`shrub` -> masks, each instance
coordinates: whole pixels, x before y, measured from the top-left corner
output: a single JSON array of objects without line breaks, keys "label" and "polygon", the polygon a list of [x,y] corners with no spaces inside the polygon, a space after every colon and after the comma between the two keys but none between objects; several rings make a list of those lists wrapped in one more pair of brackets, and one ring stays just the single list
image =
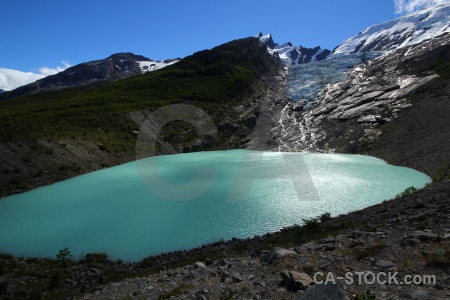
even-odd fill
[{"label": "shrub", "polygon": [[68,247],[64,247],[64,248],[60,250],[58,254],[56,255],[57,259],[61,261],[63,264],[67,262],[68,261],[72,260],[73,256],[72,256],[71,252]]},{"label": "shrub", "polygon": [[329,212],[325,212],[327,213],[322,214],[319,218],[321,222],[325,222],[329,220],[331,220],[331,214]]},{"label": "shrub", "polygon": [[358,294],[353,296],[353,300],[375,300],[376,298],[374,293],[369,290],[365,291],[367,292],[362,292]]},{"label": "shrub", "polygon": [[106,253],[89,253],[85,255],[85,258],[80,261],[81,263],[86,264],[103,264],[109,262],[108,257]]},{"label": "shrub", "polygon": [[48,284],[48,288],[51,289],[55,289],[59,288],[63,286],[65,281],[65,275],[63,270],[59,269],[52,273]]},{"label": "shrub", "polygon": [[407,188],[406,188],[403,192],[397,195],[396,194],[396,198],[402,197],[408,195],[412,194],[413,192],[417,191],[417,188],[413,187],[415,186],[411,186]]},{"label": "shrub", "polygon": [[437,268],[448,269],[450,266],[450,247],[446,247],[448,248],[442,253],[438,253],[430,254],[432,255],[426,257],[425,262],[426,260],[426,268]]},{"label": "shrub", "polygon": [[309,230],[315,230],[319,229],[320,225],[318,222],[318,218],[314,218],[306,219],[302,218],[302,220],[304,223],[304,227]]},{"label": "shrub", "polygon": [[437,183],[442,181],[446,179],[450,179],[450,163],[436,171],[436,173],[432,178],[434,183]]},{"label": "shrub", "polygon": [[360,260],[367,257],[372,256],[373,256],[386,247],[386,246],[383,242],[379,242],[379,243],[369,246],[365,248],[356,247],[353,251],[356,258],[356,259]]},{"label": "shrub", "polygon": [[188,291],[194,287],[194,285],[190,284],[188,285],[181,285],[173,289],[163,293],[159,295],[157,299],[160,300],[168,299],[174,297],[175,297]]}]

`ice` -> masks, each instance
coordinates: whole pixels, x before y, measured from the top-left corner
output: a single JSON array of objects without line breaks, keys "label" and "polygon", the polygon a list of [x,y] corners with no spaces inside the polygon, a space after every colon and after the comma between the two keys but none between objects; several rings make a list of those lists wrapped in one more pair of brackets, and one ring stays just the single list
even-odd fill
[{"label": "ice", "polygon": [[345,80],[348,71],[352,68],[366,59],[372,59],[379,55],[378,53],[359,53],[330,59],[317,62],[316,61],[305,64],[296,65],[290,68],[288,75],[288,88],[290,99],[293,101],[301,101],[308,102],[313,100],[321,89],[325,87],[328,84],[333,84]]}]

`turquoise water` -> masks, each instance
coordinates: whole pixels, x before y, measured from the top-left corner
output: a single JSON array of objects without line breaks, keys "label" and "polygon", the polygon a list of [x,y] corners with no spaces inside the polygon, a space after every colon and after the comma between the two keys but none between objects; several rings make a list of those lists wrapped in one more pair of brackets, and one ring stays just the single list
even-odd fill
[{"label": "turquoise water", "polygon": [[333,154],[287,154],[239,150],[192,153],[149,158],[102,170],[0,200],[0,252],[23,256],[52,257],[62,248],[69,247],[76,259],[89,252],[106,252],[113,259],[120,258],[126,261],[137,261],[153,254],[196,247],[203,244],[234,237],[243,238],[275,231],[283,227],[301,223],[301,219],[316,216],[326,212],[337,215],[372,205],[391,198],[411,186],[419,188],[430,182],[430,178],[424,174],[411,169],[389,165],[381,160],[368,156]]}]

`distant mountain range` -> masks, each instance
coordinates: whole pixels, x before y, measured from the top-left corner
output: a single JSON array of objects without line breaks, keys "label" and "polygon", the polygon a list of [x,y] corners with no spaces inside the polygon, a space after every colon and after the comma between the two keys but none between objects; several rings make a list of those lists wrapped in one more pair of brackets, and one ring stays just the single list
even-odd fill
[{"label": "distant mountain range", "polygon": [[181,59],[179,58],[165,60],[155,61],[143,56],[128,52],[114,54],[104,59],[91,61],[73,66],[59,73],[44,78],[24,86],[18,88],[4,95],[10,98],[23,95],[56,90],[63,88],[74,87],[105,81],[109,81],[121,79],[157,70],[177,62]]},{"label": "distant mountain range", "polygon": [[288,67],[313,61],[319,61],[340,56],[364,52],[379,52],[379,55],[404,47],[413,45],[442,34],[450,32],[450,5],[441,5],[420,10],[400,17],[394,20],[371,26],[362,31],[357,35],[350,38],[333,50],[323,49],[319,46],[312,48],[308,48],[301,46],[296,46],[289,42],[281,44],[275,43],[271,34],[264,35],[261,33],[257,35],[260,41],[266,44],[269,53],[281,60]]},{"label": "distant mountain range", "polygon": [[[450,5],[442,5],[425,9],[379,24],[367,28],[338,46],[332,51],[317,46],[313,48],[293,45],[289,42],[281,44],[275,43],[271,34],[264,35],[260,33],[256,37],[266,45],[269,53],[280,60],[285,66],[290,67],[301,64],[335,58],[340,56],[364,52],[376,52],[380,55],[400,48],[416,44],[441,34],[450,32]],[[75,87],[105,81],[112,81],[157,70],[180,61],[180,58],[156,61],[140,55],[127,52],[114,54],[104,59],[82,63],[69,68],[64,71],[18,88],[10,92],[1,91],[3,99],[24,95],[62,89],[60,88]]]}]

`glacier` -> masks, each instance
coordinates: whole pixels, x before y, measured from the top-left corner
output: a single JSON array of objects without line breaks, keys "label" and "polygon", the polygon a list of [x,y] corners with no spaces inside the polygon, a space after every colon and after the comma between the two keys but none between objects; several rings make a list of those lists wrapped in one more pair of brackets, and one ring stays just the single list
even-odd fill
[{"label": "glacier", "polygon": [[[353,76],[358,75],[358,68],[365,69],[361,63],[383,58],[397,50],[403,48],[410,49],[403,55],[407,56],[414,49],[410,47],[446,34],[450,33],[450,5],[441,5],[420,10],[400,17],[396,19],[369,27],[352,37],[336,48],[331,55],[317,59],[314,54],[309,61],[303,61],[294,55],[297,49],[289,43],[283,44],[274,43],[271,35],[258,35],[259,39],[266,44],[269,53],[278,57],[285,66],[289,100],[280,113],[280,117],[274,130],[278,132],[277,137],[278,147],[272,150],[285,151],[318,151],[316,144],[324,135],[316,130],[318,120],[312,111],[320,109],[323,104],[320,95],[326,93],[325,98],[334,98],[329,92],[334,90],[333,86],[348,80],[348,75],[354,70]],[[316,55],[320,54],[318,47],[309,50],[316,50]],[[403,84],[398,82],[402,91]]]},{"label": "glacier", "polygon": [[314,99],[321,89],[322,89],[328,84],[333,84],[345,80],[348,72],[352,68],[358,64],[375,58],[381,55],[380,53],[374,52],[367,52],[363,53],[357,53],[316,62],[311,62],[307,64],[302,64],[296,65],[290,68],[287,76],[288,88],[288,93],[291,101],[297,102],[301,101],[306,104]]}]

